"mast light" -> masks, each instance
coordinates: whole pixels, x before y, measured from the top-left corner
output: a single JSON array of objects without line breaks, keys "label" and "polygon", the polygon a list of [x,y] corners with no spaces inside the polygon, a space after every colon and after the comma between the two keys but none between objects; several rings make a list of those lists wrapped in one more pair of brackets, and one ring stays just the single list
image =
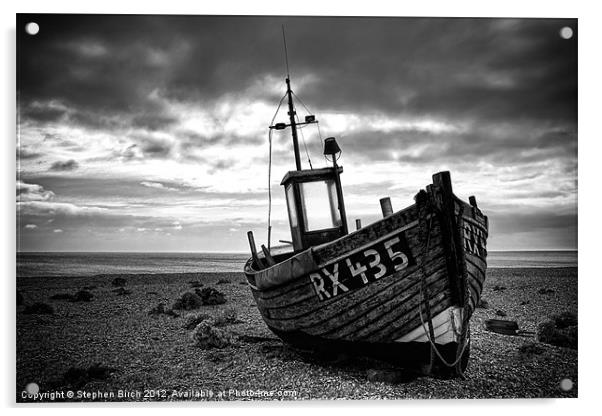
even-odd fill
[{"label": "mast light", "polygon": [[341,152],[341,150],[336,141],[335,137],[329,137],[324,140],[324,149],[323,154],[326,156],[331,156],[334,158],[337,154]]}]

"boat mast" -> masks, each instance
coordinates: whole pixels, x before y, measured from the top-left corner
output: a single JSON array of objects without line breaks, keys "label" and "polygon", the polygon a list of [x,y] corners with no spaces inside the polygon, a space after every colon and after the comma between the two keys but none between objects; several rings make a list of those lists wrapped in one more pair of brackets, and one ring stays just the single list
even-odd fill
[{"label": "boat mast", "polygon": [[289,110],[288,112],[292,134],[294,153],[295,157],[296,169],[298,170],[302,170],[299,149],[297,132],[295,116],[296,114],[293,103],[292,92],[290,86],[290,79],[287,73],[286,84],[287,84],[288,106]]},{"label": "boat mast", "polygon": [[287,87],[288,105],[289,110],[288,112],[292,134],[294,151],[296,167],[297,170],[302,170],[299,150],[295,116],[296,116],[293,103],[292,92],[290,85],[290,73],[289,68],[288,55],[284,25],[282,25],[282,31],[284,47],[286,67],[287,72],[286,83]]}]

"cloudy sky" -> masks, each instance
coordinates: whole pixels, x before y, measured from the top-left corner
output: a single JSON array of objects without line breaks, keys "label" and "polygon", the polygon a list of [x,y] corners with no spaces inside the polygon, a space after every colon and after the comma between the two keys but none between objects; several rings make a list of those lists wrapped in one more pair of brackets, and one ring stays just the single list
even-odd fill
[{"label": "cloudy sky", "polygon": [[[349,221],[360,217],[364,225],[380,218],[379,198],[390,195],[395,210],[411,204],[415,193],[429,183],[433,172],[450,169],[455,192],[464,199],[473,194],[490,219],[490,250],[576,249],[577,225],[577,20],[384,18],[246,17],[19,15],[17,24],[18,76],[17,217],[19,251],[247,251],[246,230],[253,230],[259,243],[266,241],[268,125],[284,92],[285,69],[280,25],[286,27],[293,90],[320,120],[320,131],[312,126],[302,132],[314,168],[325,166],[319,137],[336,136],[342,149],[343,184]],[[273,240],[290,238],[280,178],[295,165],[289,132],[276,132],[273,137]],[[32,37],[21,30],[29,20],[39,23],[40,32]],[[573,28],[570,40],[560,35],[562,27]],[[286,121],[286,110],[281,110],[275,121]],[[300,118],[307,113],[300,103],[297,108]],[[308,166],[302,141],[304,168]]]}]

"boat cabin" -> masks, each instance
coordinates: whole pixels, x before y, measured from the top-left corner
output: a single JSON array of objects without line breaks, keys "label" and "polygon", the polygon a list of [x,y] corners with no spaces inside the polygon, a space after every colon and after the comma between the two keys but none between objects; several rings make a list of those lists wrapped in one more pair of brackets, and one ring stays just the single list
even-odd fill
[{"label": "boat cabin", "polygon": [[[293,248],[295,252],[301,251],[313,246],[329,242],[348,234],[347,222],[341,184],[339,175],[343,171],[342,167],[337,166],[337,160],[340,155],[341,151],[334,137],[329,137],[324,140],[324,156],[333,162],[332,168],[302,170],[297,133],[297,127],[312,124],[318,123],[314,115],[307,115],[304,122],[297,121],[289,76],[286,80],[287,90],[289,123],[277,123],[270,126],[270,130],[282,130],[290,127],[292,136],[296,170],[287,172],[281,183],[285,189]],[[268,247],[271,227],[268,224]]]},{"label": "boat cabin", "polygon": [[295,251],[300,251],[316,245],[332,241],[348,233],[339,175],[344,169],[337,166],[328,168],[290,171],[285,175],[281,183],[285,190],[293,247]]}]

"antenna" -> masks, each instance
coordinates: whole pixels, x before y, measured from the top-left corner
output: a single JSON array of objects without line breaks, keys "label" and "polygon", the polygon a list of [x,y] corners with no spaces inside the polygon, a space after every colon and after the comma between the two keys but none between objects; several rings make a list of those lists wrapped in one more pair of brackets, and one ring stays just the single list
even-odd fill
[{"label": "antenna", "polygon": [[287,78],[290,78],[289,64],[288,59],[287,47],[286,40],[284,24],[282,24],[282,32],[284,45],[285,59],[286,64]]}]

